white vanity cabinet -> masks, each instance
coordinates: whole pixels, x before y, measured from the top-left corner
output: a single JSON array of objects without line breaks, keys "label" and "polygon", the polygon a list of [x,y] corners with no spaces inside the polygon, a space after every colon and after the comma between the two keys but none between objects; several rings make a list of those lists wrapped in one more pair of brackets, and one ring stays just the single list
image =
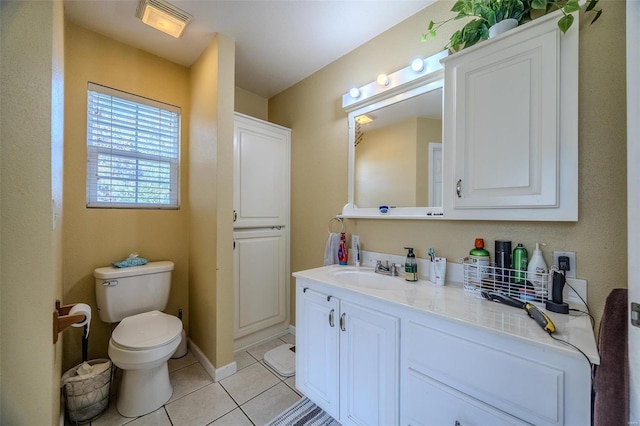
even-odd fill
[{"label": "white vanity cabinet", "polygon": [[566,354],[546,350],[538,344],[519,341],[494,333],[478,330],[438,318],[409,312],[403,319],[401,364],[403,413],[402,425],[432,425],[436,424],[468,426],[477,425],[590,425],[591,371],[589,362],[578,352]]},{"label": "white vanity cabinet", "polygon": [[343,425],[393,425],[399,422],[399,318],[379,311],[375,306],[365,306],[326,289],[314,282],[298,278],[296,286],[296,386],[299,390],[336,419]]},{"label": "white vanity cabinet", "polygon": [[558,14],[551,14],[510,31],[494,39],[483,42],[443,59],[445,72],[444,123],[444,185],[443,202],[444,216],[449,219],[500,220],[544,220],[577,221],[578,210],[578,22],[564,35],[557,27]]},{"label": "white vanity cabinet", "polygon": [[[588,316],[549,314],[556,326],[555,337],[574,346],[556,341],[541,329],[523,310],[487,301],[473,294],[466,293],[460,285],[437,286],[427,282],[409,283],[398,277],[385,277],[363,268],[336,265],[296,272],[296,388],[343,424],[402,426],[434,425],[483,426],[492,425],[582,426],[591,424],[591,366],[600,362]],[[366,279],[376,282],[367,287]]]}]

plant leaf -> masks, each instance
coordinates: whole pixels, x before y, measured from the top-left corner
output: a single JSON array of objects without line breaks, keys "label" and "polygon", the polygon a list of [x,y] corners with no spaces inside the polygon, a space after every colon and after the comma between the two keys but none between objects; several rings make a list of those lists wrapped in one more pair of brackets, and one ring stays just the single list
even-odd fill
[{"label": "plant leaf", "polygon": [[596,14],[592,21],[591,22],[592,25],[601,15],[602,13],[602,10],[597,10]]},{"label": "plant leaf", "polygon": [[451,9],[451,11],[455,12],[459,12],[463,10],[465,7],[465,1],[461,0],[458,0]]},{"label": "plant leaf", "polygon": [[580,4],[579,6],[578,0],[568,0],[563,9],[565,13],[571,13],[579,10],[580,8]]},{"label": "plant leaf", "polygon": [[566,15],[559,19],[557,24],[560,30],[564,33],[570,28],[574,20],[574,19],[573,15],[568,14],[570,15]]},{"label": "plant leaf", "polygon": [[532,0],[531,3],[531,8],[534,9],[545,10],[547,7],[547,1],[545,0]]},{"label": "plant leaf", "polygon": [[431,31],[433,28],[435,24],[434,21],[431,20],[428,26],[428,30]]},{"label": "plant leaf", "polygon": [[592,10],[597,4],[599,0],[590,0],[585,10],[587,12]]}]

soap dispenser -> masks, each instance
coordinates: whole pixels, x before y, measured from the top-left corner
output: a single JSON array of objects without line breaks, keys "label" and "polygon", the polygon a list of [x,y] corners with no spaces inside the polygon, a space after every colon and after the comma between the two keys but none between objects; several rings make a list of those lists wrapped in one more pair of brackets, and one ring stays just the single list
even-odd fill
[{"label": "soap dispenser", "polygon": [[405,280],[407,281],[414,282],[418,280],[417,268],[417,264],[414,252],[413,251],[414,249],[410,247],[404,247],[408,252],[405,263]]}]

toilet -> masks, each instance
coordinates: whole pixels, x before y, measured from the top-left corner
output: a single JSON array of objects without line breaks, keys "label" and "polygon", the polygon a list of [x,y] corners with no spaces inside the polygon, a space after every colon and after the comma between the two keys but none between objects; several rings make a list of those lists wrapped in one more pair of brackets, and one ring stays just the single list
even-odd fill
[{"label": "toilet", "polygon": [[168,301],[171,284],[171,273],[174,268],[173,262],[167,261],[150,262],[145,265],[124,268],[102,267],[94,270],[97,306],[100,320],[107,323],[119,323],[113,331],[109,342],[108,353],[111,360],[122,372],[122,378],[118,390],[116,405],[118,412],[125,417],[138,417],[156,410],[165,404],[171,397],[173,389],[169,379],[167,362],[181,343],[183,326],[180,319],[162,312]]}]

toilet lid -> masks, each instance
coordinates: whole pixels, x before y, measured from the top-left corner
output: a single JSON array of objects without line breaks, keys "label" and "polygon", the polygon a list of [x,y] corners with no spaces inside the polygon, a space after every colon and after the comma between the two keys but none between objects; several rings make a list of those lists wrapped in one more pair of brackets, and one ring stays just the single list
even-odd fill
[{"label": "toilet lid", "polygon": [[139,350],[151,349],[165,344],[171,341],[181,334],[182,330],[182,322],[176,317],[156,310],[124,318],[112,333],[112,339],[114,343],[124,348]]}]

